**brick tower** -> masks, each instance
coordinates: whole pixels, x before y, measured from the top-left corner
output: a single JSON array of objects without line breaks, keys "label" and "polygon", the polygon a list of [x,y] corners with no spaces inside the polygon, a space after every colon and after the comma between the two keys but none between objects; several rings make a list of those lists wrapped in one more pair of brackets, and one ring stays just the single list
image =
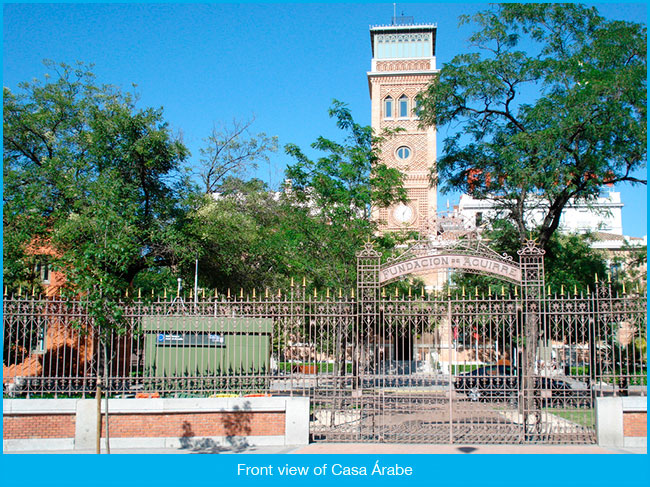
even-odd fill
[{"label": "brick tower", "polygon": [[371,124],[376,134],[381,134],[384,129],[404,129],[384,142],[380,159],[389,166],[400,169],[405,175],[404,185],[409,199],[408,203],[395,205],[387,209],[373,210],[373,218],[379,220],[381,231],[393,231],[405,229],[419,229],[425,225],[428,219],[435,216],[437,208],[436,187],[430,185],[430,175],[436,160],[436,132],[434,127],[419,129],[419,120],[415,112],[415,96],[430,83],[436,70],[435,58],[436,36],[436,24],[415,25],[408,17],[405,22],[395,22],[387,26],[374,26],[370,28],[372,51],[372,66],[368,76],[371,101]]}]

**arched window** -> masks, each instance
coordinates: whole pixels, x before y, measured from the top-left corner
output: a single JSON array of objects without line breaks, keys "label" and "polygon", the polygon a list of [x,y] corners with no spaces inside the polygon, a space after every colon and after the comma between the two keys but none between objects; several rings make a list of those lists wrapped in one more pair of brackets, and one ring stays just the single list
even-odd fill
[{"label": "arched window", "polygon": [[392,97],[388,96],[384,99],[384,117],[387,118],[392,118],[393,116],[393,101]]},{"label": "arched window", "polygon": [[408,109],[408,99],[406,95],[404,95],[399,98],[399,117],[402,118],[406,118],[409,116]]}]

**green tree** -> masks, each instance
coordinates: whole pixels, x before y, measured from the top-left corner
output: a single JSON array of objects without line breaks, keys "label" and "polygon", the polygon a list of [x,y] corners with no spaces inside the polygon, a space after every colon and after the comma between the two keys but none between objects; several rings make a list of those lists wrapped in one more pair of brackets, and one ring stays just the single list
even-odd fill
[{"label": "green tree", "polygon": [[[11,242],[4,250],[4,278],[9,282],[21,277],[20,270],[29,258],[29,245],[38,241],[52,247],[57,256],[53,263],[65,271],[69,284],[78,292],[84,292],[102,277],[109,275],[119,278],[123,289],[145,268],[174,264],[183,248],[177,228],[182,224],[185,210],[183,203],[188,187],[180,166],[189,153],[183,144],[171,134],[160,109],[137,109],[134,98],[110,86],[96,84],[89,66],[81,64],[74,67],[46,62],[56,77],[45,82],[22,83],[18,94],[4,88],[3,116],[4,235]],[[93,255],[98,239],[106,239],[106,255]],[[111,232],[105,227],[112,222],[117,229],[121,218],[125,232]],[[104,222],[103,208],[112,215]]]},{"label": "green tree", "polygon": [[[201,286],[225,292],[228,287],[232,290],[274,287],[285,283],[283,264],[290,253],[286,241],[280,237],[281,222],[286,216],[284,206],[261,180],[244,181],[233,177],[227,177],[220,186],[220,192],[217,196],[205,195],[190,216],[187,227],[188,241],[195,242],[199,266],[198,278]],[[184,274],[191,276],[195,267],[189,268],[186,263]]]},{"label": "green tree", "polygon": [[298,275],[310,275],[318,287],[352,286],[356,280],[355,253],[361,248],[364,241],[373,236],[376,230],[376,222],[371,219],[373,208],[386,207],[396,201],[404,201],[407,196],[402,184],[403,176],[397,169],[387,167],[379,158],[382,143],[391,133],[375,135],[370,127],[357,124],[346,105],[334,99],[329,115],[336,120],[337,127],[347,133],[346,139],[341,143],[320,137],[312,144],[312,148],[325,154],[315,160],[310,159],[300,148],[293,144],[285,145],[285,151],[297,161],[285,171],[290,183],[285,189],[284,198],[288,205],[287,213],[288,217],[283,223],[282,232],[296,251],[288,266]]},{"label": "green tree", "polygon": [[160,109],[138,109],[134,98],[112,86],[96,84],[89,66],[80,63],[75,66],[45,62],[55,78],[47,77],[44,83],[37,81],[22,83],[17,94],[4,87],[3,116],[4,234],[11,242],[4,250],[4,279],[25,277],[19,269],[27,263],[35,243],[52,249],[52,263],[67,277],[64,292],[83,296],[94,332],[103,351],[103,364],[97,363],[98,375],[101,367],[107,379],[112,360],[108,344],[115,335],[126,333],[120,301],[138,273],[148,268],[173,265],[181,259],[185,248],[180,229],[184,221],[183,197],[188,187],[180,166],[188,154],[187,148],[171,134]]},{"label": "green tree", "polygon": [[[472,17],[462,16],[461,24],[473,22],[478,28],[469,40],[474,51],[457,56],[443,67],[429,86],[419,97],[420,120],[427,125],[452,126],[459,131],[445,139],[443,153],[436,166],[443,190],[462,190],[478,198],[492,197],[515,223],[521,242],[534,230],[541,247],[546,247],[559,224],[562,210],[571,198],[589,201],[596,197],[604,184],[629,183],[647,183],[636,176],[636,171],[644,168],[647,150],[647,34],[644,25],[627,22],[605,20],[592,8],[571,4],[499,4]],[[526,218],[526,205],[542,208],[545,216],[537,229],[530,228]]]}]

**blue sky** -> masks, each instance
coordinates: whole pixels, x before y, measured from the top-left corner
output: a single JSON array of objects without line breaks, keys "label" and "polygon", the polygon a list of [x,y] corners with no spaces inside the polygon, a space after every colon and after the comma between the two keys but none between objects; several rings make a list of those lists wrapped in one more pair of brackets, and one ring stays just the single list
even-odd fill
[{"label": "blue sky", "polygon": [[[366,73],[370,68],[371,53],[368,29],[370,25],[389,23],[393,12],[393,3],[284,3],[140,4],[5,4],[3,5],[3,85],[14,90],[20,81],[43,77],[46,71],[41,61],[46,58],[71,64],[77,60],[94,63],[99,82],[114,84],[130,91],[134,82],[141,97],[141,106],[164,107],[165,118],[192,151],[192,161],[198,161],[200,148],[215,124],[256,117],[252,130],[278,136],[281,146],[291,142],[305,148],[319,136],[338,137],[339,133],[326,113],[332,99],[336,98],[349,104],[356,119],[363,124],[370,124],[370,103]],[[437,63],[439,67],[464,49],[470,30],[457,28],[457,16],[484,8],[486,3],[397,3],[397,12],[416,17],[415,22],[437,23]],[[634,236],[646,235],[646,187],[621,186],[624,233]],[[646,4],[603,3],[596,6],[606,17],[647,23]],[[290,159],[280,151],[256,174],[276,187],[281,180],[284,168]],[[455,204],[457,195],[442,195],[439,200],[441,208],[449,198]],[[446,132],[438,133],[439,148]]]}]

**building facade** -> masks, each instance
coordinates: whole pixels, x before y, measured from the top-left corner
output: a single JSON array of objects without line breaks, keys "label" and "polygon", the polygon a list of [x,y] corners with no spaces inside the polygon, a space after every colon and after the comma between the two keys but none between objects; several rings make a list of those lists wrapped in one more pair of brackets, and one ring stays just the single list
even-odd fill
[{"label": "building facade", "polygon": [[431,82],[436,71],[436,24],[410,24],[405,25],[374,26],[370,28],[372,52],[372,64],[368,79],[371,101],[371,124],[375,134],[380,135],[387,131],[398,130],[395,134],[387,137],[381,148],[380,160],[388,166],[399,169],[405,176],[404,184],[409,202],[397,204],[385,209],[374,209],[373,218],[380,222],[380,231],[417,230],[426,224],[427,220],[436,216],[437,207],[436,196],[436,187],[431,185],[430,175],[436,164],[436,127],[420,128],[416,110],[416,96]]},{"label": "building facade", "polygon": [[[562,212],[560,222],[559,231],[566,233],[602,232],[615,235],[623,235],[622,220],[622,210],[623,206],[619,192],[610,191],[609,193],[604,192],[594,201],[589,202],[570,200]],[[475,227],[480,227],[483,223],[501,217],[502,212],[494,200],[486,199],[476,199],[464,193],[460,198],[458,206],[458,212],[467,222]],[[526,218],[530,227],[538,226],[542,223],[548,207],[542,203],[536,204],[532,200],[526,207]]]}]

